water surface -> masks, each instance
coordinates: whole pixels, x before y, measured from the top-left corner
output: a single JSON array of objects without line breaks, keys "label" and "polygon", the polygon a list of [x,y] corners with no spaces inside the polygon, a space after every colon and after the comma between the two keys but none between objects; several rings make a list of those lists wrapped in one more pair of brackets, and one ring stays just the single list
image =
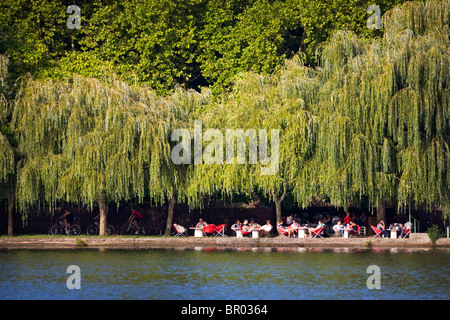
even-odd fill
[{"label": "water surface", "polygon": [[[208,300],[237,299],[241,300],[354,299],[422,299],[445,300],[450,298],[450,250],[360,249],[310,249],[306,248],[278,249],[224,249],[198,248],[181,250],[171,249],[121,250],[74,249],[70,250],[0,250],[0,299],[152,299]],[[66,283],[69,276],[66,272],[68,265],[78,265],[81,273],[81,289],[68,290]],[[377,265],[380,269],[381,289],[370,290],[365,283],[372,274],[366,272],[369,265]]]}]

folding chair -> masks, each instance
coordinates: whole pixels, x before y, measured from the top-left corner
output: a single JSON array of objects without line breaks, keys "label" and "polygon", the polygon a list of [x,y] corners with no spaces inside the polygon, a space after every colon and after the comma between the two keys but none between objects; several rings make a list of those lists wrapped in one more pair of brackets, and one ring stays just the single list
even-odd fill
[{"label": "folding chair", "polygon": [[172,225],[175,232],[175,233],[174,237],[185,236],[184,230],[182,231],[177,229],[176,224],[174,224]]},{"label": "folding chair", "polygon": [[219,236],[226,237],[225,233],[226,225],[227,224],[221,224],[217,226],[216,226],[214,230],[214,236]]},{"label": "folding chair", "polygon": [[320,228],[315,230],[314,232],[313,230],[314,237],[312,238],[314,238],[318,237],[323,238],[321,234],[323,230],[326,227],[324,226],[320,227]]},{"label": "folding chair", "polygon": [[372,238],[380,237],[381,239],[381,235],[383,234],[383,231],[376,228],[375,226],[371,225],[370,225],[372,229],[375,233],[375,236]]},{"label": "folding chair", "polygon": [[282,226],[277,226],[277,229],[280,235],[278,236],[282,237],[287,238],[288,233],[288,229],[286,228],[280,227]]},{"label": "folding chair", "polygon": [[410,235],[411,228],[407,228],[409,229],[406,229],[402,238],[405,238]]},{"label": "folding chair", "polygon": [[216,227],[216,225],[214,224],[210,224],[204,227],[203,228],[203,232],[205,236],[208,236],[208,234],[213,235],[214,230]]},{"label": "folding chair", "polygon": [[351,234],[352,236],[359,235],[359,233],[361,229],[361,228],[358,224],[357,226],[357,230],[356,231],[352,231]]}]

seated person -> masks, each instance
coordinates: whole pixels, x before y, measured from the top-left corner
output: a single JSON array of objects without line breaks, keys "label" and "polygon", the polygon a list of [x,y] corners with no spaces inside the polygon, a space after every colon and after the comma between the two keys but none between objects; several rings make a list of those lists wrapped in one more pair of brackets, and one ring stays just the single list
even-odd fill
[{"label": "seated person", "polygon": [[344,227],[339,219],[336,224],[333,227],[333,231],[334,229],[335,233],[336,236],[340,234],[343,238],[344,234]]},{"label": "seated person", "polygon": [[182,233],[187,237],[188,237],[188,233],[186,229],[182,226],[176,223],[176,220],[175,222],[174,220],[173,225],[177,231]]},{"label": "seated person", "polygon": [[208,225],[205,221],[204,222],[202,218],[200,218],[198,223],[197,224],[195,228],[199,228],[203,229],[203,227],[206,227]]},{"label": "seated person", "polygon": [[409,221],[407,221],[402,228],[401,231],[400,237],[403,238],[404,235],[407,229],[411,229],[412,227],[412,223]]},{"label": "seated person", "polygon": [[351,236],[356,234],[358,230],[358,226],[354,221],[350,221],[350,225],[348,231]]},{"label": "seated person", "polygon": [[383,237],[386,238],[387,236],[387,232],[385,228],[384,220],[382,219],[378,222],[377,229],[383,232]]},{"label": "seated person", "polygon": [[293,221],[293,217],[294,216],[290,215],[286,218],[286,225],[291,225]]},{"label": "seated person", "polygon": [[235,225],[234,223],[231,227],[232,230],[236,232],[237,230],[238,232],[240,225],[241,227],[241,224],[239,220],[236,220]]},{"label": "seated person", "polygon": [[287,231],[287,227],[285,227],[283,222],[284,221],[280,220],[277,226],[278,231],[280,234],[281,237],[281,234]]},{"label": "seated person", "polygon": [[338,221],[341,221],[341,218],[337,215],[335,215],[332,219],[332,225],[336,225]]},{"label": "seated person", "polygon": [[312,238],[313,236],[314,231],[318,230],[324,226],[326,225],[321,221],[323,220],[319,220],[318,222],[318,226],[315,228],[308,228],[309,233],[309,237]]},{"label": "seated person", "polygon": [[351,220],[352,222],[352,217],[351,217],[349,212],[346,212],[346,216],[343,219],[344,226],[345,225],[349,225],[350,223]]},{"label": "seated person", "polygon": [[274,227],[270,224],[270,220],[267,220],[265,225],[264,225],[260,227],[260,231],[259,232],[260,236],[264,235],[268,235],[272,229]]},{"label": "seated person", "polygon": [[288,237],[291,237],[291,235],[295,235],[295,231],[296,233],[299,226],[297,222],[296,222],[294,218],[291,225],[289,225],[288,230]]},{"label": "seated person", "polygon": [[260,228],[261,226],[257,223],[255,222],[253,218],[251,218],[250,223],[250,225],[249,223],[250,227],[255,228]]},{"label": "seated person", "polygon": [[247,219],[245,219],[241,227],[243,232],[249,232],[253,229],[252,228],[249,224]]}]

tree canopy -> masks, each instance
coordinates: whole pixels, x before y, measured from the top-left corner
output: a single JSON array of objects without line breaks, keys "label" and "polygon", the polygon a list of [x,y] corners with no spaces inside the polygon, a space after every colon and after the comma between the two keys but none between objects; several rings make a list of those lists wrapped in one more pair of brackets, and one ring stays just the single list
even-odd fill
[{"label": "tree canopy", "polygon": [[[8,23],[20,34],[20,8],[31,6],[33,14],[47,16],[56,3],[49,0],[42,4],[47,10],[32,2],[1,5],[19,14],[17,21],[3,14],[0,32],[6,33],[8,41],[0,40],[0,48],[12,57],[10,64],[16,76],[33,71],[20,79],[15,97],[10,102],[5,98],[8,60],[0,55],[0,185],[12,174],[16,179],[16,200],[25,219],[29,208],[40,204],[55,207],[60,201],[92,206],[148,198],[158,204],[179,200],[199,207],[205,198],[220,194],[224,197],[258,192],[274,201],[280,219],[281,202],[289,191],[300,206],[307,207],[319,198],[344,209],[351,203],[375,206],[382,200],[403,207],[424,206],[450,212],[450,162],[449,53],[450,1],[407,2],[383,14],[383,30],[364,30],[367,17],[365,2],[349,1],[340,12],[335,5],[313,1],[211,1],[193,0],[181,2],[157,1],[86,2],[80,29],[58,31],[58,26],[47,35],[20,38],[4,28]],[[173,150],[182,146],[181,158],[195,157],[196,147],[203,153],[201,161],[173,162]],[[237,143],[230,147],[226,143],[242,133],[243,150]],[[187,138],[181,142],[173,138],[174,131],[182,129]],[[341,13],[322,25],[313,23],[320,17],[327,17]],[[267,175],[260,170],[276,164],[276,170]],[[32,51],[42,41],[43,51]],[[196,129],[202,138],[196,146]],[[14,156],[13,139],[20,158]],[[386,1],[381,4],[387,8],[395,3]],[[257,152],[249,147],[257,144]],[[291,53],[297,45],[300,51]]]},{"label": "tree canopy", "polygon": [[[5,0],[0,5],[0,53],[9,55],[14,77],[21,76],[29,72],[36,78],[65,78],[67,74],[76,73],[88,77],[101,77],[104,73],[113,72],[121,76],[126,83],[134,84],[136,80],[155,89],[160,94],[167,94],[178,85],[198,90],[203,86],[209,86],[213,92],[218,93],[232,85],[234,77],[240,72],[247,71],[265,74],[270,74],[283,64],[284,59],[293,57],[299,51],[305,54],[305,62],[312,67],[317,65],[316,57],[322,44],[329,38],[334,30],[351,30],[364,37],[380,36],[381,31],[368,29],[365,25],[369,15],[365,10],[373,3],[368,0],[325,1],[313,0],[191,0],[184,1],[170,0],[141,1],[137,0],[81,0],[76,2],[65,0]],[[70,15],[66,13],[67,6],[76,4],[80,9],[80,29],[68,29],[66,23]],[[394,0],[376,1],[382,13],[404,1]]]}]

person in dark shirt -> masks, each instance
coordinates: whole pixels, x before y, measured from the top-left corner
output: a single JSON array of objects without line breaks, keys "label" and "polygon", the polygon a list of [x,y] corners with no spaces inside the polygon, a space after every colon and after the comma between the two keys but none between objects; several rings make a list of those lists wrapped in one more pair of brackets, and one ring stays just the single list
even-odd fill
[{"label": "person in dark shirt", "polygon": [[74,221],[74,217],[72,213],[67,210],[64,210],[64,214],[58,219],[64,220],[63,221],[66,227],[66,229],[70,227],[70,226],[73,222]]}]

